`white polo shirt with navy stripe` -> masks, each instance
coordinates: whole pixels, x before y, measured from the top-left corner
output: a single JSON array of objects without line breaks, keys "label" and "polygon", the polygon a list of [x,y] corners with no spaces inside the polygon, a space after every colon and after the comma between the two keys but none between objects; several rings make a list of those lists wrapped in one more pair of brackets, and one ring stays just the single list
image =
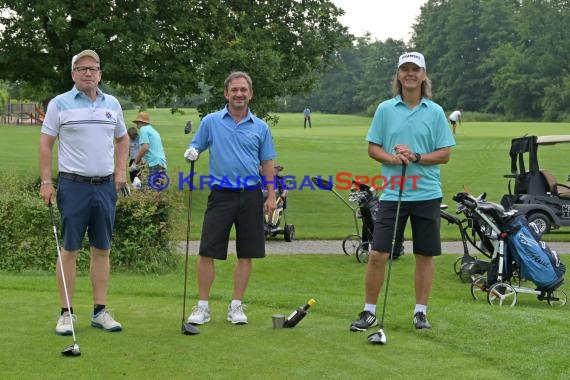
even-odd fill
[{"label": "white polo shirt with navy stripe", "polygon": [[114,171],[114,147],[115,139],[122,137],[127,133],[122,110],[120,104],[116,98],[97,89],[96,101],[92,100],[74,86],[72,90],[57,96],[49,102],[41,131],[42,133],[59,138],[58,157],[58,171],[76,174],[89,177],[111,175]]}]

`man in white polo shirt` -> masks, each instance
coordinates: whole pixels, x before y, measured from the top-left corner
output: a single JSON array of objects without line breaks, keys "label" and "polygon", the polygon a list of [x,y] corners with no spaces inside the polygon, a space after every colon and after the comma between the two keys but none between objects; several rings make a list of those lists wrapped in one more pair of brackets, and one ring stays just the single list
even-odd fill
[{"label": "man in white polo shirt", "polygon": [[[101,91],[98,87],[101,77],[100,58],[94,50],[84,50],[73,57],[71,74],[75,85],[70,91],[59,95],[50,101],[41,130],[39,149],[39,163],[41,179],[40,195],[46,204],[53,204],[56,199],[61,216],[61,229],[62,237],[61,262],[65,276],[69,299],[67,304],[59,262],[56,271],[61,307],[61,313],[56,326],[56,333],[63,335],[72,335],[71,319],[75,320],[72,304],[75,287],[76,261],[84,236],[88,232],[90,251],[90,270],[93,292],[94,308],[91,325],[106,331],[122,331],[122,326],[109,313],[106,308],[108,286],[110,271],[110,248],[115,216],[115,206],[118,192],[126,185],[126,163],[129,151],[129,141],[121,107],[116,98]],[[58,138],[58,169],[57,194],[52,180],[52,148]]]}]

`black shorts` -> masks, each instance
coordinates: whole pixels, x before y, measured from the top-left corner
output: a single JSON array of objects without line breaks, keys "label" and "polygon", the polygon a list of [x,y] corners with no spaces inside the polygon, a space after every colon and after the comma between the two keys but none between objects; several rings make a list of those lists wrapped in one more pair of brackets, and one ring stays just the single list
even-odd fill
[{"label": "black shorts", "polygon": [[226,260],[227,256],[229,237],[232,226],[235,224],[236,234],[236,249],[238,258],[265,258],[265,236],[263,220],[263,195],[260,189],[242,191],[212,190],[208,197],[207,208],[205,214],[199,251],[199,255],[215,259]]},{"label": "black shorts", "polygon": [[449,118],[449,122],[453,125],[456,125],[457,123],[458,122],[450,119]]},{"label": "black shorts", "polygon": [[[441,198],[432,200],[401,202],[398,226],[398,231],[395,243],[395,247],[400,247],[403,242],[403,234],[409,217],[411,222],[413,241],[413,253],[425,256],[436,256],[441,254],[440,225],[440,212]],[[381,201],[378,218],[376,220],[374,226],[372,250],[381,252],[390,253],[392,248],[392,242],[394,231],[397,207],[398,201]]]}]

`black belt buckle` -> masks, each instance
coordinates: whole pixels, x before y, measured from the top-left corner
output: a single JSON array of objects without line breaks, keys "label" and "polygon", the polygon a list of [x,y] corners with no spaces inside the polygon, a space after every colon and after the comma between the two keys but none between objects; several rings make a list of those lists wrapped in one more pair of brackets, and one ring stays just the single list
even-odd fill
[{"label": "black belt buckle", "polygon": [[102,177],[88,177],[89,181],[88,182],[89,184],[98,185],[102,184],[104,180]]}]

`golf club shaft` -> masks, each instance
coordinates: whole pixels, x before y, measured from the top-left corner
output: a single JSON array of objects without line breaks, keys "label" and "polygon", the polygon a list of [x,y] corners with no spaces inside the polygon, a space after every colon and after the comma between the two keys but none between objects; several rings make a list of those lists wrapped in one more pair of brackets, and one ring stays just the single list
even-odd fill
[{"label": "golf club shaft", "polygon": [[381,330],[384,326],[384,320],[387,303],[387,299],[390,281],[391,275],[392,265],[394,253],[396,245],[396,241],[398,234],[399,217],[401,205],[402,196],[404,188],[404,182],[407,166],[404,164],[402,167],[402,173],[401,175],[403,179],[400,186],[396,211],[394,230],[392,241],[392,245],[390,254],[389,259],[389,265],[388,272],[385,289],[383,307],[380,325]]},{"label": "golf club shaft", "polygon": [[195,162],[191,160],[190,167],[190,171],[191,179],[190,177],[191,184],[188,195],[187,225],[186,236],[186,242],[185,263],[184,286],[184,291],[182,315],[182,322],[184,323],[185,319],[186,311],[187,283],[188,273],[189,248],[190,236],[191,213],[192,209],[192,192],[194,180],[194,170]]},{"label": "golf club shaft", "polygon": [[49,202],[48,207],[50,211],[50,215],[52,223],[53,230],[55,238],[58,255],[58,258],[62,279],[67,308],[70,315],[71,327],[73,339],[74,344],[76,344],[76,338],[73,320],[73,315],[71,309],[67,287],[65,273],[63,265],[60,247],[58,237],[54,214],[53,209],[51,202]]}]

